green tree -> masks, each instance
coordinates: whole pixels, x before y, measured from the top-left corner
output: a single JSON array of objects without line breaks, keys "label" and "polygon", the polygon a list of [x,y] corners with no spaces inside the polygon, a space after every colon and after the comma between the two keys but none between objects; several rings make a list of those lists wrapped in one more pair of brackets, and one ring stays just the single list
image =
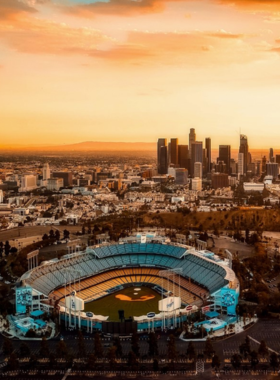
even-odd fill
[{"label": "green tree", "polygon": [[49,347],[48,342],[46,338],[47,337],[43,337],[40,344],[40,348],[39,352],[41,357],[45,357],[43,358],[49,357]]},{"label": "green tree", "polygon": [[102,358],[103,356],[103,347],[101,341],[100,336],[97,332],[94,337],[94,352],[96,357],[98,358]]},{"label": "green tree", "polygon": [[149,335],[148,344],[149,342],[149,352],[148,350],[149,355],[153,357],[158,355],[158,343],[156,334],[153,332],[152,331]]},{"label": "green tree", "polygon": [[250,355],[251,349],[250,342],[250,338],[247,336],[246,335],[245,342],[243,343],[239,346],[240,354],[243,355],[245,359]]},{"label": "green tree", "polygon": [[8,240],[7,242],[6,240],[4,247],[5,255],[8,256],[10,252],[11,247]]},{"label": "green tree", "polygon": [[107,357],[109,361],[110,369],[113,369],[115,367],[116,361],[116,348],[117,347],[113,346],[109,348],[107,355]]},{"label": "green tree", "polygon": [[264,357],[268,356],[269,352],[266,344],[264,340],[261,340],[260,345],[258,350],[258,354],[262,357]]},{"label": "green tree", "polygon": [[258,366],[259,361],[258,357],[258,353],[254,350],[250,352],[250,360],[251,366],[255,371],[257,364]]},{"label": "green tree", "polygon": [[11,340],[5,337],[3,342],[2,349],[3,353],[6,355],[10,355],[14,350],[13,344],[12,344]]},{"label": "green tree", "polygon": [[212,358],[215,353],[215,351],[212,345],[210,338],[207,338],[206,343],[205,341],[205,346],[204,353],[208,359]]},{"label": "green tree", "polygon": [[188,359],[194,361],[196,360],[196,355],[197,357],[194,345],[192,341],[190,341],[188,345],[186,354]]},{"label": "green tree", "polygon": [[54,239],[55,237],[54,231],[52,228],[49,232],[49,237],[50,239]]},{"label": "green tree", "polygon": [[61,340],[57,343],[56,347],[56,351],[57,357],[62,358],[66,358],[68,354],[68,350],[67,346],[64,341],[65,340]]},{"label": "green tree", "polygon": [[93,354],[90,354],[88,357],[87,365],[90,370],[91,368],[91,370],[95,368],[96,358],[97,357]]},{"label": "green tree", "polygon": [[275,374],[275,370],[279,367],[279,356],[274,352],[273,351],[270,355],[270,365],[273,369],[273,370]]},{"label": "green tree", "polygon": [[79,330],[78,333],[78,355],[81,359],[82,358],[86,356],[86,351],[84,337],[81,330]]},{"label": "green tree", "polygon": [[177,355],[176,346],[176,344],[175,339],[173,334],[172,333],[169,337],[169,340],[167,346],[168,354],[168,358],[172,361],[174,361]]},{"label": "green tree", "polygon": [[136,332],[133,332],[132,337],[131,344],[131,348],[132,352],[137,356],[135,357],[139,357],[140,353],[139,340],[139,338]]},{"label": "green tree", "polygon": [[129,351],[128,357],[128,361],[127,363],[129,367],[133,370],[137,369],[138,365],[138,362],[137,357],[133,351]]},{"label": "green tree", "polygon": [[61,231],[57,230],[55,232],[55,238],[58,242],[60,239],[60,232]]},{"label": "green tree", "polygon": [[159,369],[159,363],[157,359],[155,358],[153,362],[153,371],[157,372]]},{"label": "green tree", "polygon": [[27,343],[23,342],[22,342],[19,349],[20,353],[20,356],[23,357],[29,357],[30,355],[30,349]]},{"label": "green tree", "polygon": [[113,344],[116,348],[116,356],[117,358],[121,358],[123,353],[122,351],[122,347],[121,342],[119,337],[116,337],[114,340],[114,344]]},{"label": "green tree", "polygon": [[242,360],[242,358],[240,354],[234,354],[231,359],[231,363],[233,367],[234,368],[236,369],[240,368]]},{"label": "green tree", "polygon": [[17,370],[19,367],[19,362],[15,353],[13,352],[12,352],[9,357],[8,360],[7,364],[10,371],[11,370]]},{"label": "green tree", "polygon": [[220,364],[220,359],[218,355],[215,354],[212,358],[211,366],[217,371],[219,369],[221,362]]}]

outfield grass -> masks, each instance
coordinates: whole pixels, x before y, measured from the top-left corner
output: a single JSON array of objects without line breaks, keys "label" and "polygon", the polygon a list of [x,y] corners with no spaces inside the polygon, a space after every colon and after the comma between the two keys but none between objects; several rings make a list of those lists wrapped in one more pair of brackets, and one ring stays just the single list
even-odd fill
[{"label": "outfield grass", "polygon": [[[110,321],[119,321],[118,310],[124,310],[125,319],[131,316],[139,316],[147,314],[149,312],[153,312],[158,313],[158,301],[162,298],[159,294],[150,288],[146,287],[140,287],[136,286],[134,287],[126,288],[115,293],[104,297],[95,301],[89,302],[85,304],[85,311],[90,311],[97,315],[101,315],[108,316]],[[153,296],[155,298],[144,301],[123,301],[115,297],[118,295],[123,295],[129,297],[133,300],[139,299],[144,296]],[[134,288],[141,288],[141,291],[135,291]],[[134,293],[139,293],[135,296]]]}]

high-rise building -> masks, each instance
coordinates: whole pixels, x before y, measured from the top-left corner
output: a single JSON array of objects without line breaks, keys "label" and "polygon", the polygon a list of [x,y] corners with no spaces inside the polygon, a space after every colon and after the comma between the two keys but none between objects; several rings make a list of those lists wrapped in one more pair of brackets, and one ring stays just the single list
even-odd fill
[{"label": "high-rise building", "polygon": [[217,162],[219,161],[223,161],[226,166],[226,173],[230,174],[230,169],[231,151],[231,146],[229,145],[219,145],[219,156],[217,160]]},{"label": "high-rise building", "polygon": [[158,173],[161,174],[166,174],[167,172],[168,164],[167,145],[167,139],[163,138],[159,138],[161,139],[158,139],[157,148],[157,161]]},{"label": "high-rise building", "polygon": [[190,160],[192,156],[192,145],[196,140],[196,136],[195,129],[193,128],[190,129],[189,138],[189,156]]},{"label": "high-rise building", "polygon": [[280,164],[280,155],[276,155],[275,158],[275,162],[279,164]]},{"label": "high-rise building", "polygon": [[227,173],[227,167],[225,163],[223,162],[225,161],[218,161],[218,162],[215,166],[215,172],[220,173]]},{"label": "high-rise building", "polygon": [[200,162],[195,162],[194,165],[194,178],[202,178],[202,163]]},{"label": "high-rise building", "polygon": [[266,165],[267,159],[266,161],[266,156],[263,156],[262,158],[261,169],[262,173],[265,173],[266,169]]},{"label": "high-rise building", "polygon": [[4,195],[3,197],[3,192],[0,188],[0,203],[3,203]]},{"label": "high-rise building", "polygon": [[72,172],[54,172],[52,175],[53,178],[63,178],[64,184],[64,186],[72,186],[73,184],[73,177]]},{"label": "high-rise building", "polygon": [[194,141],[196,142],[192,143],[191,154],[191,176],[194,176],[194,164],[197,162],[203,163],[203,143],[200,141]]},{"label": "high-rise building", "polygon": [[191,184],[192,190],[197,191],[201,191],[202,189],[202,179],[200,178],[194,178],[191,180]]},{"label": "high-rise building", "polygon": [[221,188],[227,187],[229,186],[228,175],[229,174],[223,173],[213,173],[211,178],[211,182],[212,188],[216,189]]},{"label": "high-rise building", "polygon": [[231,174],[237,174],[238,170],[238,167],[237,162],[233,159],[231,159],[230,164]]},{"label": "high-rise building", "polygon": [[273,161],[274,153],[273,155],[274,151],[273,153],[273,148],[270,148],[269,153],[269,162],[273,162]]},{"label": "high-rise building", "polygon": [[45,163],[43,166],[43,180],[47,180],[50,179],[51,175],[50,177],[50,168],[48,163]]},{"label": "high-rise building", "polygon": [[21,179],[21,191],[31,191],[37,188],[37,176],[35,175],[23,175]]},{"label": "high-rise building", "polygon": [[279,171],[279,167],[277,163],[273,163],[270,162],[266,163],[266,174],[269,175],[273,176],[274,180],[276,178],[278,178]]},{"label": "high-rise building", "polygon": [[243,153],[243,175],[246,175],[248,162],[248,140],[246,135],[240,135],[240,142],[239,153]]},{"label": "high-rise building", "polygon": [[188,182],[188,170],[184,168],[176,168],[175,171],[175,183],[179,185],[186,185]]},{"label": "high-rise building", "polygon": [[238,153],[238,175],[244,175],[244,153]]},{"label": "high-rise building", "polygon": [[178,163],[181,169],[182,168],[188,169],[188,158],[189,152],[188,145],[178,145]]},{"label": "high-rise building", "polygon": [[172,138],[170,141],[170,163],[176,165],[178,165],[178,139],[176,138]]},{"label": "high-rise building", "polygon": [[211,171],[211,137],[210,139],[209,137],[205,139],[205,145],[207,161],[206,164],[207,164],[206,171],[208,173],[212,172]]}]

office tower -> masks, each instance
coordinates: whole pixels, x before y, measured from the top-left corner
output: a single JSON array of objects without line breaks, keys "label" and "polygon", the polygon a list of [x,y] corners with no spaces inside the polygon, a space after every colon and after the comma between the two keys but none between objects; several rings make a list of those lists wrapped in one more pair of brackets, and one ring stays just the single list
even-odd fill
[{"label": "office tower", "polygon": [[202,163],[200,162],[195,162],[194,165],[194,178],[202,178]]},{"label": "office tower", "polygon": [[219,159],[218,157],[217,162],[219,161],[223,161],[226,166],[226,173],[230,174],[230,169],[231,151],[231,146],[229,145],[219,145]]},{"label": "office tower", "polygon": [[21,179],[21,191],[31,191],[37,188],[37,176],[35,175],[23,175]]},{"label": "office tower", "polygon": [[273,163],[269,162],[270,163],[266,163],[266,174],[269,175],[273,176],[274,179],[278,178],[279,171],[279,167],[277,163]]},{"label": "office tower", "polygon": [[280,155],[276,155],[275,158],[275,162],[279,164],[280,164]]},{"label": "office tower", "polygon": [[202,179],[200,178],[194,178],[191,180],[191,184],[192,190],[197,191],[201,191],[202,189]]},{"label": "office tower", "polygon": [[226,164],[222,161],[218,161],[218,162],[215,166],[215,172],[220,173],[225,173],[229,174],[227,172],[227,168]]},{"label": "office tower", "polygon": [[238,175],[244,175],[244,153],[238,153]]},{"label": "office tower", "polygon": [[263,156],[262,158],[261,169],[262,173],[265,173],[266,169],[266,165],[267,159],[266,161],[266,156]]},{"label": "office tower", "polygon": [[261,174],[261,161],[257,161],[256,164],[256,174],[259,175]]},{"label": "office tower", "polygon": [[203,163],[203,145],[201,141],[194,141],[196,142],[192,143],[191,156],[191,175],[193,178],[194,174],[194,165],[196,162],[200,162]]},{"label": "office tower", "polygon": [[206,138],[205,141],[205,145],[207,161],[206,162],[207,166],[206,168],[206,172],[209,173],[211,172],[211,138]]},{"label": "office tower", "polygon": [[168,153],[167,146],[162,146],[160,149],[160,159],[159,163],[158,172],[160,174],[167,174],[168,170]]},{"label": "office tower", "polygon": [[189,152],[188,145],[178,145],[178,163],[181,169],[182,168],[188,169],[188,158]]},{"label": "office tower", "polygon": [[176,168],[175,171],[175,183],[179,185],[186,185],[188,182],[188,170],[184,168]]},{"label": "office tower", "polygon": [[172,138],[170,141],[170,163],[176,165],[178,165],[178,139],[176,138]]},{"label": "office tower", "polygon": [[251,172],[254,176],[256,173],[256,164],[251,162],[251,163],[248,164],[248,172]]},{"label": "office tower", "polygon": [[4,195],[3,197],[3,192],[0,188],[0,203],[3,203]]},{"label": "office tower", "polygon": [[231,174],[237,174],[238,170],[238,166],[236,161],[233,159],[231,159],[230,162],[230,170]]},{"label": "office tower", "polygon": [[50,177],[50,168],[48,163],[45,163],[43,166],[43,180],[45,180],[50,179],[51,175]]},{"label": "office tower", "polygon": [[168,163],[167,150],[167,139],[163,138],[159,138],[161,139],[158,139],[157,148],[157,161],[158,173],[161,174],[166,174],[167,172]]},{"label": "office tower", "polygon": [[274,156],[273,152],[273,148],[270,148],[269,153],[269,162],[273,162],[273,158]]},{"label": "office tower", "polygon": [[245,176],[247,171],[248,157],[248,140],[246,135],[240,135],[240,142],[239,153],[243,153],[243,173]]},{"label": "office tower", "polygon": [[73,177],[72,172],[54,172],[52,175],[53,178],[63,178],[64,184],[64,186],[72,186],[73,184]]},{"label": "office tower", "polygon": [[190,160],[192,156],[192,145],[196,140],[196,136],[195,129],[193,128],[190,129],[189,138],[189,156]]},{"label": "office tower", "polygon": [[229,187],[228,174],[224,173],[213,173],[211,177],[211,184],[213,189],[223,188],[224,187]]}]

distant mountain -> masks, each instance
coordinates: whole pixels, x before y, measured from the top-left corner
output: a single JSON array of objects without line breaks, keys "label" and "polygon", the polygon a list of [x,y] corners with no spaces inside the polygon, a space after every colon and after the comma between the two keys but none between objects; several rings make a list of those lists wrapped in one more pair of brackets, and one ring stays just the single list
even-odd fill
[{"label": "distant mountain", "polygon": [[[156,143],[150,142],[104,142],[86,141],[88,142],[83,142],[72,144],[46,146],[36,145],[38,146],[16,146],[10,147],[11,150],[22,151],[55,151],[59,152],[66,151],[98,151],[102,152],[107,151],[156,151]],[[0,148],[0,150],[7,150],[10,148],[7,146]]]}]

